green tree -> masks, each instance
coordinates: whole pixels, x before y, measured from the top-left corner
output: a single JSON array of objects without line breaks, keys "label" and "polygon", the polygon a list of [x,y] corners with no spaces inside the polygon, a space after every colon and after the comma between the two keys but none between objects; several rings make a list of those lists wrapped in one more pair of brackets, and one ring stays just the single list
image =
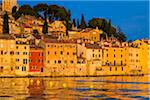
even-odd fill
[{"label": "green tree", "polygon": [[42,30],[43,34],[47,34],[48,32],[48,24],[46,19],[44,22],[43,29]]},{"label": "green tree", "polygon": [[17,11],[17,6],[14,6],[12,9],[12,15],[16,13]]},{"label": "green tree", "polygon": [[23,15],[28,15],[37,17],[37,18],[41,16],[35,11],[34,11],[30,5],[22,5],[19,9],[14,15],[15,20],[16,20],[22,16]]},{"label": "green tree", "polygon": [[122,32],[121,28],[118,26],[117,29],[116,34],[114,36],[119,40],[122,42],[125,42],[127,39],[126,35]]},{"label": "green tree", "polygon": [[9,34],[9,18],[7,13],[6,11],[3,17],[3,33],[5,34]]},{"label": "green tree", "polygon": [[83,13],[82,15],[80,28],[85,29],[86,28],[86,24]]},{"label": "green tree", "polygon": [[112,26],[111,21],[110,19],[109,22],[106,20],[102,18],[92,18],[91,21],[90,19],[88,23],[90,28],[94,28],[99,27],[97,28],[101,29],[108,34],[109,37],[114,34],[116,33],[116,28]]},{"label": "green tree", "polygon": [[45,19],[42,31],[44,33],[42,34],[47,34],[48,33],[48,29],[47,16],[47,12],[44,12]]},{"label": "green tree", "polygon": [[79,19],[77,19],[77,28],[81,27],[80,26]]},{"label": "green tree", "polygon": [[[38,13],[41,17],[44,15],[44,12],[48,11],[48,5],[46,4],[40,3],[42,4],[38,4],[33,7],[34,11]],[[45,15],[44,18],[46,17]]]},{"label": "green tree", "polygon": [[76,26],[76,19],[74,17],[73,22],[75,28]]}]

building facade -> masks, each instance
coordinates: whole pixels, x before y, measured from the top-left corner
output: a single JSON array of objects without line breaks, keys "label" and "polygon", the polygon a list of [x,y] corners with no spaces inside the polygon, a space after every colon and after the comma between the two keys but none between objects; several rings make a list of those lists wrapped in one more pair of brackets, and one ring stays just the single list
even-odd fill
[{"label": "building facade", "polygon": [[38,47],[34,46],[31,47],[30,45],[30,47],[29,62],[29,72],[34,72],[32,73],[37,72],[44,72],[44,52],[43,48]]}]

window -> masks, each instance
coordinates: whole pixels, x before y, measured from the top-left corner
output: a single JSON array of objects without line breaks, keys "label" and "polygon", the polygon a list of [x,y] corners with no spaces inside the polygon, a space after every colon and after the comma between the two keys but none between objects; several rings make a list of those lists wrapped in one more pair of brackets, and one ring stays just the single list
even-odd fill
[{"label": "window", "polygon": [[69,52],[67,52],[67,55],[69,55]]},{"label": "window", "polygon": [[16,62],[19,62],[19,59],[16,59]]},{"label": "window", "polygon": [[123,65],[123,62],[121,60],[121,65]]},{"label": "window", "polygon": [[23,52],[23,55],[27,55],[27,52]]},{"label": "window", "polygon": [[117,71],[117,67],[115,67],[115,71]]},{"label": "window", "polygon": [[135,55],[138,57],[138,54]]},{"label": "window", "polygon": [[57,53],[55,50],[54,54],[56,55]]},{"label": "window", "polygon": [[110,66],[110,71],[112,71],[112,68]]},{"label": "window", "polygon": [[26,71],[26,67],[24,65],[22,68],[22,71]]},{"label": "window", "polygon": [[0,67],[0,72],[3,72],[3,66]]},{"label": "window", "polygon": [[60,51],[61,56],[63,53],[63,51]]},{"label": "window", "polygon": [[1,51],[1,55],[3,55],[3,51]]},{"label": "window", "polygon": [[115,53],[114,56],[115,57],[116,57]]},{"label": "window", "polygon": [[50,63],[49,59],[47,62],[48,63]]},{"label": "window", "polygon": [[116,61],[114,61],[114,67],[116,65]]},{"label": "window", "polygon": [[123,72],[123,68],[122,66],[122,70]]},{"label": "window", "polygon": [[121,57],[122,59],[122,55],[121,53]]},{"label": "window", "polygon": [[23,48],[26,49],[26,46]]},{"label": "window", "polygon": [[74,63],[72,59],[70,62],[72,65]]},{"label": "window", "polygon": [[16,46],[16,49],[18,49],[18,46]]},{"label": "window", "polygon": [[14,55],[14,52],[12,51],[11,50],[10,55]]},{"label": "window", "polygon": [[100,58],[100,53],[99,56]]},{"label": "window", "polygon": [[76,55],[75,51],[73,54],[74,55]]},{"label": "window", "polygon": [[48,56],[50,52],[48,50]]},{"label": "window", "polygon": [[37,67],[36,66],[32,66],[32,69],[35,70],[36,70]]},{"label": "window", "polygon": [[108,53],[107,56],[108,58]]},{"label": "window", "polygon": [[19,52],[16,52],[16,55],[19,55]]},{"label": "window", "polygon": [[23,59],[23,64],[27,64],[27,59]]},{"label": "window", "polygon": [[56,60],[55,59],[54,64],[56,64]]},{"label": "window", "polygon": [[61,63],[61,60],[58,60],[58,63]]},{"label": "window", "polygon": [[13,71],[13,67],[11,67],[11,71]]},{"label": "window", "polygon": [[64,63],[66,64],[67,62],[65,59]]},{"label": "window", "polygon": [[94,58],[94,53],[93,56]]},{"label": "window", "polygon": [[14,68],[18,70],[19,68],[19,66],[17,66]]}]

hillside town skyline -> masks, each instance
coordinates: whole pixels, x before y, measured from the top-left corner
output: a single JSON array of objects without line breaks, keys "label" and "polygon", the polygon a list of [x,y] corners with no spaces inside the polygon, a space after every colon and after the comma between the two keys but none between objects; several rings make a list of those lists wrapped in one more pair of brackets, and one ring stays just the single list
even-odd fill
[{"label": "hillside town skyline", "polygon": [[107,20],[102,18],[93,18],[89,21],[87,26],[83,13],[81,20],[71,20],[71,15],[70,11],[63,7],[56,5],[49,5],[40,3],[31,8],[30,5],[19,6],[16,0],[9,0],[7,1],[3,0],[0,13],[0,77],[28,77],[32,76],[41,77],[60,77],[65,76],[69,77],[84,76],[84,77],[91,76],[103,76],[122,75],[120,76],[129,75],[145,75],[149,74],[150,58],[150,39],[137,39],[133,41],[126,41],[127,39],[125,35],[120,28],[114,27],[111,22],[111,19]]},{"label": "hillside town skyline", "polygon": [[[72,14],[72,19],[75,18],[81,19],[81,15],[83,14],[85,15],[85,19],[88,25],[88,21],[94,17],[100,18],[104,18],[108,20],[111,19],[112,21],[113,26],[117,27],[119,26],[125,34],[127,36],[127,40],[133,40],[140,39],[144,38],[147,39],[150,37],[149,32],[149,2],[147,1],[109,1],[111,2],[105,1],[94,1],[96,2],[88,1],[84,1],[86,2],[80,1],[64,1],[60,2],[56,0],[57,1],[51,1],[47,0],[43,1],[37,1],[33,0],[29,1],[25,1],[21,0],[22,1],[18,1],[18,3],[19,5],[28,4],[32,6],[33,6],[39,3],[55,4],[58,5],[65,7],[66,9],[70,9]],[[80,9],[81,6],[84,9]],[[97,9],[101,9],[100,11]],[[134,38],[133,36],[134,34]]]}]

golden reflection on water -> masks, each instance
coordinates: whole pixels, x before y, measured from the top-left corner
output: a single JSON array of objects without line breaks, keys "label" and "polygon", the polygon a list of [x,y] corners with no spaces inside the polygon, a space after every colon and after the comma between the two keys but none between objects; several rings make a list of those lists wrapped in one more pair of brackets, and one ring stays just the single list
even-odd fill
[{"label": "golden reflection on water", "polygon": [[137,99],[144,100],[149,100],[149,91],[150,93],[149,86],[150,83],[148,79],[149,76],[111,76],[109,77],[69,77],[49,78],[0,78],[0,100],[79,100],[77,99],[84,100],[95,99],[104,100],[116,100],[120,99],[125,100],[130,100]]}]

